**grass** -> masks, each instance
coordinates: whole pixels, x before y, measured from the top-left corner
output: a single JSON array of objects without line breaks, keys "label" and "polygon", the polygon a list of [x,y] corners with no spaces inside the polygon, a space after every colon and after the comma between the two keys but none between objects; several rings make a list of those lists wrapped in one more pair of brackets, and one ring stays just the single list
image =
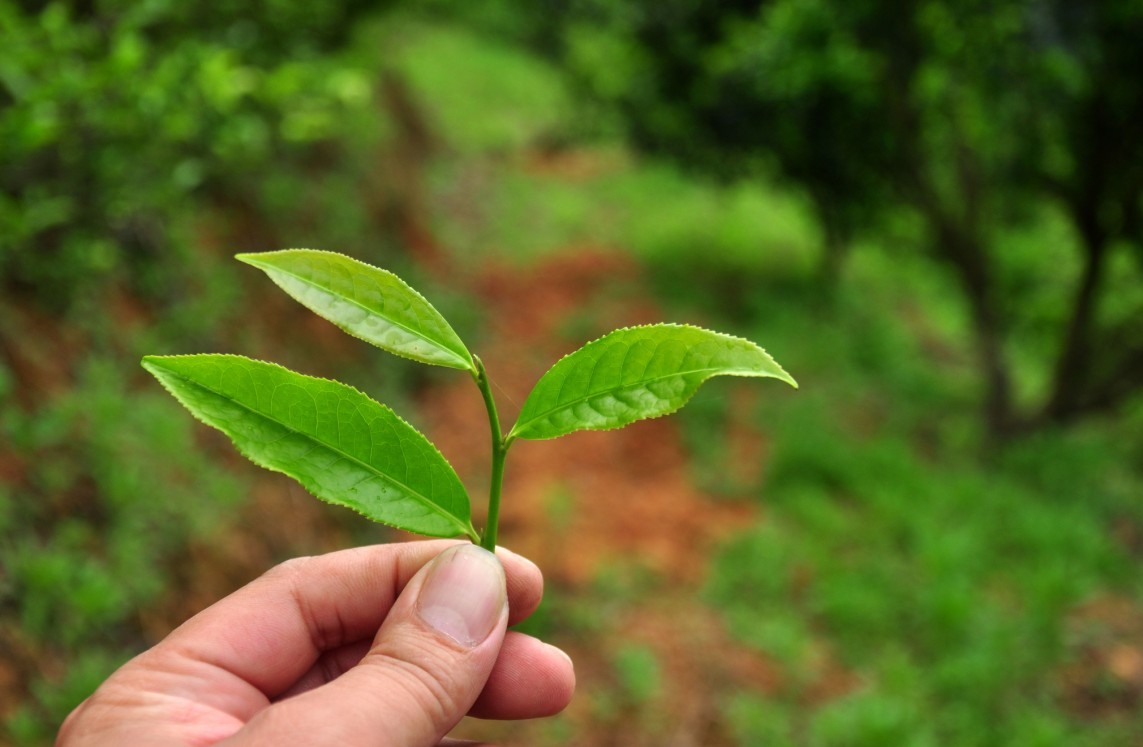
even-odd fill
[{"label": "grass", "polygon": [[481,36],[456,25],[429,22],[397,12],[358,28],[353,55],[357,62],[371,70],[388,69],[400,74],[408,85],[426,121],[451,150],[467,156],[486,153],[513,154],[535,143],[537,138],[566,122],[571,112],[571,101],[558,71],[515,46]]},{"label": "grass", "polygon": [[[757,417],[776,445],[763,493],[768,519],[730,544],[719,558],[707,593],[740,638],[783,663],[790,675],[782,693],[745,695],[727,706],[727,715],[743,735],[777,713],[773,744],[844,745],[886,744],[994,745],[1119,744],[1143,725],[1130,709],[1097,717],[1063,707],[1069,684],[1062,673],[1078,656],[1070,621],[1082,603],[1107,596],[1139,600],[1138,558],[1112,537],[1117,524],[1142,525],[1138,474],[1113,424],[1092,424],[1065,432],[1048,432],[981,457],[971,403],[973,392],[960,381],[962,353],[950,348],[951,365],[936,366],[919,355],[918,329],[956,331],[941,318],[955,316],[955,298],[931,292],[940,285],[919,265],[899,267],[891,289],[886,287],[882,256],[854,258],[873,267],[860,267],[829,319],[760,312],[757,337],[770,340],[792,371],[804,372],[800,395],[767,403]],[[805,697],[824,676],[823,651],[853,677],[845,696],[814,704]],[[869,272],[882,279],[880,288],[860,284]],[[922,307],[909,295],[929,293]]]},{"label": "grass", "polygon": [[129,395],[115,362],[105,359],[89,362],[77,386],[33,413],[7,408],[0,419],[0,434],[27,463],[24,489],[0,497],[0,559],[6,572],[0,598],[6,612],[1,631],[7,639],[20,641],[28,660],[11,662],[17,676],[28,678],[29,698],[5,717],[7,734],[17,745],[49,742],[57,724],[114,669],[138,650],[138,611],[155,602],[174,581],[172,566],[185,543],[210,531],[239,500],[243,487],[239,480],[218,468],[194,445],[195,425],[169,408],[161,392]]}]

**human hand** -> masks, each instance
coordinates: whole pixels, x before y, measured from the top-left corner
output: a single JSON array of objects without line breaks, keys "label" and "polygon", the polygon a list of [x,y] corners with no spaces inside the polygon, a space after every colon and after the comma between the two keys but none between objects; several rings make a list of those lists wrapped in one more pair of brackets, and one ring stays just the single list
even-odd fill
[{"label": "human hand", "polygon": [[400,747],[435,745],[466,714],[498,720],[552,715],[567,706],[575,685],[571,661],[561,650],[506,627],[534,612],[543,591],[540,569],[522,557],[500,548],[495,556],[473,545],[442,540],[364,547],[287,561],[184,623],[161,642],[121,667],[66,719],[58,735],[56,747],[98,747],[104,745],[204,746],[209,745],[392,745]]}]

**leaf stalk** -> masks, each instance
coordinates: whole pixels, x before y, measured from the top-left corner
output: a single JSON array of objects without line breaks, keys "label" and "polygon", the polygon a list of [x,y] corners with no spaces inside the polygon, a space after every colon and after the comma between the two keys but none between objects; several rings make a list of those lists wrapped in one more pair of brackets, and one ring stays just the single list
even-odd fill
[{"label": "leaf stalk", "polygon": [[474,376],[477,385],[481,392],[488,414],[491,437],[491,470],[486,528],[479,544],[486,549],[494,553],[497,544],[498,522],[505,462],[508,449],[513,439],[505,436],[501,426],[489,378],[483,363],[478,356],[473,355],[477,370]]}]

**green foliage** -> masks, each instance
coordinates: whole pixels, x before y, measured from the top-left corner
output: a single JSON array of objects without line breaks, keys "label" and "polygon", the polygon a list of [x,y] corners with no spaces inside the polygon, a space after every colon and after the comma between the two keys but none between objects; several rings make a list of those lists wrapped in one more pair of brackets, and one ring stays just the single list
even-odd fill
[{"label": "green foliage", "polygon": [[[959,443],[964,419],[957,387],[918,383],[917,377],[956,378],[925,371],[905,349],[869,368],[858,350],[869,347],[872,320],[849,316],[844,305],[831,323],[848,344],[826,342],[833,368],[819,368],[811,392],[791,401],[770,403],[760,414],[775,445],[766,481],[766,520],[723,550],[707,589],[738,638],[780,662],[790,675],[777,693],[740,700],[727,709],[741,744],[754,744],[764,716],[780,712],[778,744],[862,745],[887,743],[960,745],[1047,744],[1116,744],[1129,727],[1121,721],[1092,722],[1062,709],[1059,701],[1060,671],[1075,654],[1069,643],[1069,614],[1088,598],[1107,593],[1137,594],[1137,560],[1108,534],[1112,525],[1141,525],[1127,448],[1111,432],[1094,429],[1047,433],[995,453],[987,465],[977,461],[973,442]],[[857,678],[849,695],[811,706],[803,699],[823,677],[822,650]],[[806,336],[805,323],[766,321],[775,344]],[[895,396],[898,381],[912,392],[907,401]]]},{"label": "green foliage", "polygon": [[203,422],[224,432],[244,455],[261,466],[290,475],[318,498],[350,508],[374,520],[430,536],[477,535],[470,522],[468,496],[451,466],[423,436],[388,409],[345,384],[296,374],[279,366],[230,355],[145,357],[142,364],[188,409]]},{"label": "green foliage", "polygon": [[0,604],[7,613],[0,623],[5,635],[22,643],[27,653],[8,662],[30,684],[30,700],[9,716],[4,726],[15,743],[41,743],[95,686],[134,652],[139,638],[138,609],[155,602],[179,577],[173,566],[188,541],[217,527],[220,517],[235,505],[244,488],[234,476],[206,466],[207,458],[195,445],[192,425],[156,393],[128,393],[123,383],[129,378],[109,359],[90,361],[76,387],[33,413],[5,405],[0,411],[0,437],[26,466],[25,478],[10,495],[0,488],[0,564],[6,571],[0,587]]},{"label": "green foliage", "polygon": [[306,250],[285,250],[277,252],[238,255],[237,259],[264,270],[277,285],[299,302],[348,333],[384,350],[416,361],[476,372],[476,366],[466,347],[441,314],[418,293],[392,273],[335,253]]},{"label": "green foliage", "polygon": [[[652,162],[610,179],[604,186],[608,201],[625,205],[622,240],[638,253],[660,266],[679,265],[687,269],[725,267],[729,274],[740,272],[760,274],[804,273],[812,269],[820,241],[819,230],[803,198],[789,191],[777,189],[767,181],[757,180],[720,184],[704,181],[664,163]],[[701,262],[694,248],[705,247]]]},{"label": "green foliage", "polygon": [[351,508],[376,521],[429,536],[465,535],[494,549],[505,455],[514,438],[551,438],[577,430],[613,428],[678,410],[704,381],[715,375],[773,377],[796,386],[792,378],[755,343],[693,327],[660,324],[617,331],[565,357],[543,376],[525,402],[516,425],[504,436],[486,372],[431,303],[390,272],[329,252],[297,249],[237,257],[263,270],[292,297],[351,334],[378,347],[423,362],[470,370],[485,400],[492,433],[492,475],[488,527],[482,537],[470,523],[468,494],[450,465],[426,438],[385,407],[345,384],[298,374],[276,365],[230,355],[146,356],[142,363],[196,418],[228,435],[242,453],[257,464],[292,476],[318,498]]},{"label": "green foliage", "polygon": [[66,673],[60,681],[50,681],[37,677],[32,683],[32,703],[27,703],[13,710],[6,719],[4,726],[13,743],[19,745],[49,744],[54,740],[56,730],[64,717],[95,690],[110,673],[122,665],[131,655],[125,651],[110,651],[90,646],[83,648],[78,648],[70,654]]},{"label": "green foliage", "polygon": [[[1062,622],[1067,610],[1095,591],[1101,579],[1125,576],[1125,559],[1101,538],[1101,527],[1083,510],[1044,509],[1042,497],[1007,483],[980,483],[974,478],[926,469],[930,479],[908,479],[886,467],[891,463],[863,450],[857,461],[874,461],[860,484],[848,483],[844,493],[805,486],[774,488],[778,502],[770,523],[731,546],[719,562],[710,590],[739,636],[788,665],[795,674],[782,697],[796,698],[814,681],[813,654],[825,643],[838,646],[842,661],[867,683],[858,694],[808,712],[818,743],[833,745],[900,743],[967,745],[1024,743],[1027,714],[1051,712],[1054,672],[1064,659]],[[837,450],[822,453],[821,462],[836,456]]]},{"label": "green foliage", "polygon": [[931,726],[925,723],[912,703],[873,694],[864,693],[840,699],[826,706],[813,722],[811,733],[812,743],[826,747],[875,747],[886,744],[905,745],[909,747],[934,747],[942,742],[934,737]]},{"label": "green foliage", "polygon": [[737,693],[726,705],[725,711],[729,729],[736,743],[741,745],[764,744],[770,747],[792,747],[798,743],[794,738],[794,729],[790,713],[782,704],[770,702],[749,693]]},{"label": "green foliage", "polygon": [[182,273],[187,254],[188,202],[229,190],[240,191],[272,163],[340,132],[347,114],[370,101],[367,81],[332,58],[311,55],[336,40],[336,24],[344,21],[345,9],[327,3],[323,12],[307,11],[306,22],[290,28],[279,24],[298,15],[285,2],[266,3],[257,11],[232,5],[201,10],[166,0],[144,3],[111,2],[89,5],[59,1],[25,7],[7,0],[0,4],[0,46],[6,51],[0,69],[0,193],[0,273],[7,291],[30,297],[51,310],[66,309],[118,282],[153,300]]},{"label": "green foliage", "polygon": [[371,58],[382,67],[400,72],[418,94],[436,134],[464,154],[507,153],[529,146],[565,124],[573,104],[559,70],[517,46],[475,33],[447,19],[430,24],[412,14],[387,16],[383,22],[364,27],[359,46],[363,58]]},{"label": "green foliage", "polygon": [[1143,114],[1143,89],[1136,71],[1143,63],[1136,37],[1143,28],[1143,7],[1133,0],[1086,4],[1013,0],[991,4],[985,14],[973,3],[803,0],[751,1],[727,5],[681,0],[668,8],[619,6],[603,0],[567,1],[546,6],[530,26],[501,24],[502,31],[523,35],[571,68],[585,89],[611,110],[637,146],[723,178],[784,179],[805,195],[821,228],[821,278],[833,291],[848,250],[860,241],[892,242],[890,225],[906,215],[923,227],[915,248],[938,260],[959,286],[977,344],[984,419],[993,435],[1001,438],[1119,407],[1140,389],[1143,267],[1143,161],[1133,127]]},{"label": "green foliage", "polygon": [[[223,328],[243,298],[231,273],[219,273],[212,246],[231,239],[228,221],[240,212],[246,243],[267,210],[277,210],[275,226],[288,230],[307,219],[299,205],[337,204],[315,226],[360,226],[359,188],[352,170],[325,180],[316,199],[311,184],[326,173],[311,166],[319,146],[325,169],[337,165],[376,121],[369,78],[330,51],[344,40],[347,19],[380,3],[261,3],[219,2],[203,7],[169,0],[29,3],[0,0],[0,359],[0,638],[4,641],[6,673],[21,691],[5,711],[0,743],[46,744],[65,715],[120,663],[147,644],[145,611],[186,577],[187,545],[218,530],[222,514],[231,516],[246,487],[229,471],[206,467],[193,430],[164,396],[132,391],[136,376],[121,366],[144,348],[176,339],[183,344],[221,344],[222,337],[253,334],[247,327]],[[146,333],[137,323],[156,313]]]},{"label": "green foliage", "polygon": [[678,325],[652,325],[615,331],[563,358],[540,379],[524,403],[509,437],[549,439],[582,429],[603,430],[620,427],[642,419],[670,414],[683,406],[706,380],[717,375],[774,377],[796,387],[794,380],[762,349],[748,341],[694,327]]},{"label": "green foliage", "polygon": [[619,648],[611,659],[619,685],[620,697],[626,705],[635,707],[644,706],[659,695],[663,686],[663,677],[660,664],[654,651],[646,646],[628,645]]}]

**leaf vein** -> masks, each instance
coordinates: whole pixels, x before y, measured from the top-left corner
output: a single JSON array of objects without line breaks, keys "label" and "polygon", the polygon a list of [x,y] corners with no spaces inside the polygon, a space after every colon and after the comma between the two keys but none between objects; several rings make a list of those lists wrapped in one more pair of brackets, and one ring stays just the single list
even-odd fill
[{"label": "leaf vein", "polygon": [[384,292],[379,293],[381,300],[381,310],[375,310],[358,300],[357,278],[351,276],[352,290],[352,295],[345,295],[337,294],[324,288],[316,281],[278,266],[273,266],[274,271],[287,275],[321,293],[333,298],[342,298],[359,309],[367,315],[377,316],[393,327],[403,330],[411,336],[428,344],[435,348],[441,349],[457,360],[468,365],[464,357],[459,355],[439,341],[404,324],[398,320],[386,315],[388,305],[385,301]]},{"label": "leaf vein", "polygon": [[[314,450],[325,446],[333,455],[358,466],[367,472],[374,474],[385,483],[403,490],[422,506],[438,514],[454,525],[460,528],[460,533],[465,533],[466,527],[452,514],[406,483],[401,482],[377,468],[327,443],[318,437],[299,430],[279,420],[269,416],[230,395],[212,388],[202,383],[168,369],[168,373],[178,377],[192,386],[205,390],[218,397],[237,405],[256,417],[274,424],[311,442]],[[260,388],[255,385],[255,392]],[[242,371],[248,375],[249,371]]]},{"label": "leaf vein", "polygon": [[[563,401],[558,401],[555,405],[532,416],[522,425],[525,427],[533,423],[549,417],[559,411],[569,409],[603,395],[611,393],[617,397],[615,393],[633,391],[640,388],[649,388],[650,384],[670,379],[682,378],[693,375],[706,373],[728,375],[753,375],[753,369],[740,368],[730,369],[720,366],[671,373],[640,380],[631,384],[613,387],[595,392],[589,392],[582,396]],[[668,399],[656,394],[651,392],[657,399]]]}]

